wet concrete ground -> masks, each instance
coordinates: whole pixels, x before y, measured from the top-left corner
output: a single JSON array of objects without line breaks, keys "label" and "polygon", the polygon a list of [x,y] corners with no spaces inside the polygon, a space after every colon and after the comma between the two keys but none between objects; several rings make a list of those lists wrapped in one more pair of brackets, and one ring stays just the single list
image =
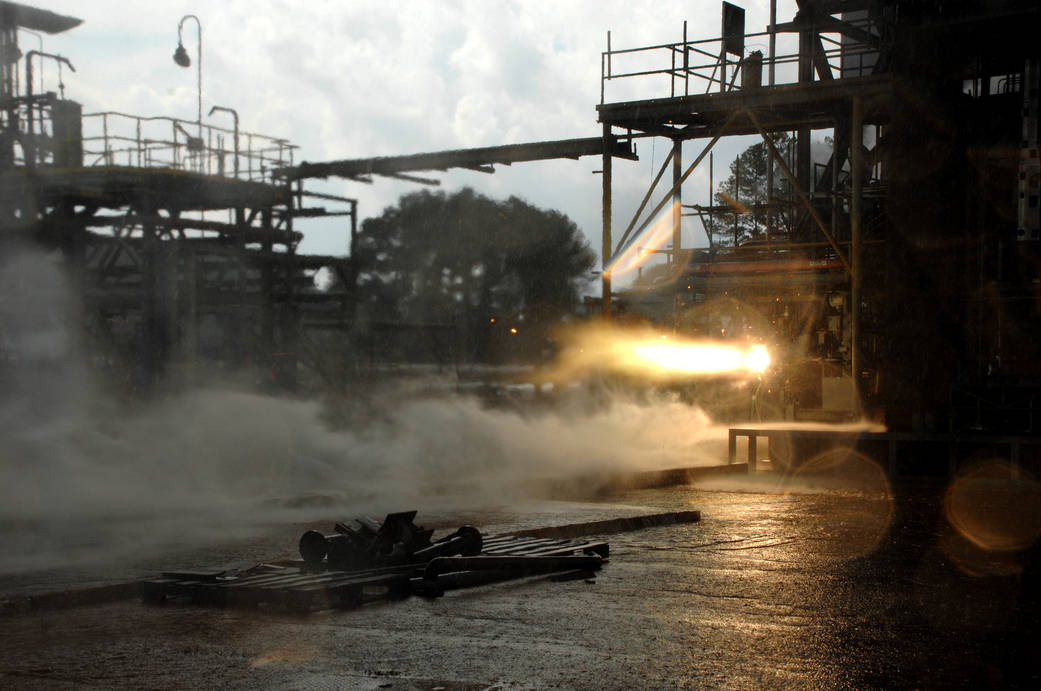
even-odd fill
[{"label": "wet concrete ground", "polygon": [[[1040,626],[1037,560],[1030,549],[985,549],[954,526],[942,509],[946,485],[917,482],[888,491],[829,489],[783,493],[765,480],[742,486],[728,480],[724,486],[630,491],[593,504],[549,502],[527,507],[437,517],[440,526],[472,522],[489,532],[669,510],[701,509],[702,523],[657,528],[609,536],[612,557],[593,582],[532,579],[452,592],[433,601],[417,598],[301,617],[275,611],[212,609],[183,604],[150,607],[136,601],[9,615],[0,618],[0,684],[9,688],[388,688],[392,689],[549,688],[965,688],[1036,687],[1041,662],[1036,655]],[[239,557],[267,549],[272,557],[287,553],[284,532],[221,552]],[[1017,497],[1001,494],[995,514]]]}]

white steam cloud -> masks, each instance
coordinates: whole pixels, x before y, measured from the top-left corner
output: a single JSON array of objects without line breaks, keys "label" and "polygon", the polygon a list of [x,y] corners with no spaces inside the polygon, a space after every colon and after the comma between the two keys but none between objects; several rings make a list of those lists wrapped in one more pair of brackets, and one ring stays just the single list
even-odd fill
[{"label": "white steam cloud", "polygon": [[595,401],[581,394],[552,407],[491,408],[470,396],[418,394],[400,386],[348,405],[355,411],[349,426],[332,427],[321,402],[281,398],[228,388],[197,389],[131,405],[99,392],[71,334],[80,320],[56,261],[34,253],[8,253],[0,267],[2,356],[0,406],[0,574],[88,558],[101,559],[211,539],[264,520],[312,520],[316,504],[347,517],[361,513],[410,509],[454,501],[461,508],[490,507],[545,492],[549,481],[634,470],[655,470],[722,460],[727,430],[714,426],[703,412],[668,395]]},{"label": "white steam cloud", "polygon": [[58,419],[31,419],[4,408],[7,441],[0,473],[0,517],[11,522],[57,517],[72,521],[153,513],[245,511],[255,506],[318,492],[340,503],[393,506],[447,493],[475,503],[524,496],[540,482],[599,472],[659,469],[703,463],[725,442],[725,430],[714,427],[698,409],[665,396],[653,403],[619,400],[594,408],[526,414],[513,410],[489,409],[473,397],[410,397],[388,394],[374,403],[383,413],[368,417],[364,426],[332,430],[322,420],[321,404],[226,390],[191,391],[131,413],[93,400],[90,408],[68,411]]}]

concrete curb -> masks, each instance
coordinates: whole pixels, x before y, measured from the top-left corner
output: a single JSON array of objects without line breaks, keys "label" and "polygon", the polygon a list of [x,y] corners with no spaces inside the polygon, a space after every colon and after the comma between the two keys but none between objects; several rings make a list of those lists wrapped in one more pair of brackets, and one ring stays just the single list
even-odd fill
[{"label": "concrete curb", "polygon": [[0,616],[11,616],[43,611],[52,611],[82,606],[102,604],[136,598],[139,593],[139,585],[137,581],[132,581],[107,585],[0,599]]}]

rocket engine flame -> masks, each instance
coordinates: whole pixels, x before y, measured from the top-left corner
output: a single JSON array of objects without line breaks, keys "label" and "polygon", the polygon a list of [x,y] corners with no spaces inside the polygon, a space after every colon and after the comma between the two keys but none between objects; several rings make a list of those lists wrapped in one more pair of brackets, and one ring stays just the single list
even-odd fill
[{"label": "rocket engine flame", "polygon": [[708,376],[751,377],[765,372],[770,366],[771,358],[765,345],[714,340],[695,340],[645,329],[638,331],[625,330],[603,326],[582,329],[571,334],[569,348],[565,349],[549,377],[573,377],[594,372],[606,372],[641,377],[652,380],[670,380],[678,378]]},{"label": "rocket engine flame", "polygon": [[747,348],[738,346],[705,342],[637,341],[616,343],[615,348],[624,368],[658,371],[665,375],[679,374],[727,374],[760,373],[766,370],[770,361],[765,346],[758,345]]}]

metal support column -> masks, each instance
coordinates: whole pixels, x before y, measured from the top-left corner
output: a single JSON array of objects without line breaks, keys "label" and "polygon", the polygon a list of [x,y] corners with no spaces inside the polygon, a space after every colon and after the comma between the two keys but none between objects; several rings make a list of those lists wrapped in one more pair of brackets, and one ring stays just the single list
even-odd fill
[{"label": "metal support column", "polygon": [[143,257],[142,278],[142,321],[140,351],[138,359],[138,374],[137,389],[144,393],[151,393],[157,383],[158,375],[164,355],[165,336],[163,330],[161,310],[163,265],[157,227],[150,221],[142,225],[142,253]]},{"label": "metal support column", "polygon": [[[799,188],[809,193],[814,192],[814,187],[811,183],[813,177],[812,172],[811,129],[807,126],[798,127],[796,139],[796,160],[795,171],[797,184]],[[813,50],[815,33],[809,29],[804,28],[799,33],[798,82],[802,84],[813,82]]]},{"label": "metal support column", "polygon": [[[282,268],[282,285],[280,289],[280,313],[279,326],[280,338],[278,360],[278,382],[281,388],[290,391],[296,391],[299,355],[300,333],[300,318],[299,309],[295,297],[295,284],[294,277],[297,273],[295,244],[290,240],[287,246],[285,255],[280,257],[279,263]],[[285,210],[285,232],[291,239],[293,235],[293,203],[290,201]]]},{"label": "metal support column", "polygon": [[769,86],[775,86],[775,80],[776,46],[776,32],[775,28],[777,17],[777,0],[771,0],[770,7],[770,24],[769,53],[770,57],[769,70]]},{"label": "metal support column", "polygon": [[357,281],[359,269],[355,251],[358,230],[357,221],[357,201],[353,199],[350,203],[349,260],[347,267],[347,273],[348,279],[343,282],[347,297],[342,304],[344,321],[349,324],[353,324],[357,315],[357,306],[358,298]]},{"label": "metal support column", "polygon": [[671,257],[673,265],[677,264],[679,260],[679,253],[681,249],[681,234],[682,202],[681,187],[682,169],[681,165],[682,151],[682,141],[677,139],[673,141],[672,154],[673,189],[672,230],[672,250]]},{"label": "metal support column", "polygon": [[714,258],[713,233],[715,229],[714,206],[715,206],[714,189],[714,155],[710,152],[709,161],[709,185],[708,210],[709,226],[705,229],[709,244],[709,248],[712,253],[711,257]]},{"label": "metal support column", "polygon": [[186,372],[192,375],[198,358],[199,301],[198,290],[199,275],[198,258],[194,247],[184,238],[176,242],[181,256],[182,271],[181,286],[178,292],[179,306],[179,317],[182,326],[181,339],[182,357],[186,366]]},{"label": "metal support column", "polygon": [[274,233],[272,211],[271,207],[266,207],[261,212],[263,238],[261,256],[262,286],[260,327],[261,331],[259,340],[261,352],[261,361],[271,374],[274,363],[272,355],[275,351],[274,328],[274,296],[273,237]]},{"label": "metal support column", "polygon": [[775,163],[770,156],[767,156],[766,165],[766,190],[765,201],[767,206],[766,211],[766,236],[768,247],[771,240],[772,236],[776,234],[775,223],[775,214],[773,205],[774,191],[775,186],[774,179],[774,169]]},{"label": "metal support column", "polygon": [[603,123],[602,185],[602,285],[602,316],[606,319],[610,319],[612,310],[611,289],[611,277],[609,271],[612,249],[612,151],[612,143],[611,124]]},{"label": "metal support column", "polygon": [[850,141],[851,186],[850,211],[851,242],[850,259],[851,291],[851,370],[855,399],[859,404],[860,400],[861,338],[861,323],[862,279],[863,272],[862,259],[861,214],[863,187],[863,113],[861,97],[855,95],[852,100],[851,134]]}]

